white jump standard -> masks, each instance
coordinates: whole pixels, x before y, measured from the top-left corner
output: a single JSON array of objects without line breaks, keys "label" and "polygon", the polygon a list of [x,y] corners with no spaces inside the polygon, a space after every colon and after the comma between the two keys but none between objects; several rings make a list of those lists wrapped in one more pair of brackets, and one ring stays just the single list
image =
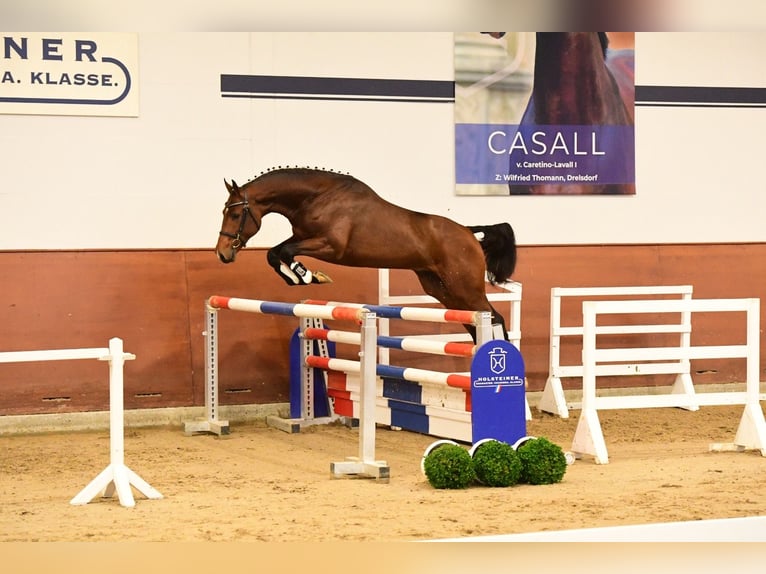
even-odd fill
[{"label": "white jump standard", "polygon": [[111,338],[108,348],[95,348],[7,352],[0,352],[0,363],[89,359],[95,359],[109,362],[110,414],[110,464],[70,501],[72,505],[83,505],[88,503],[100,493],[105,497],[112,497],[116,491],[121,505],[127,507],[135,506],[131,485],[149,499],[161,499],[162,495],[124,464],[124,410],[123,387],[123,368],[125,360],[135,360],[135,355],[123,352],[123,341],[118,338]]},{"label": "white jump standard", "polygon": [[[569,410],[582,407],[579,403],[567,403],[561,382],[561,378],[583,378],[583,368],[581,354],[579,364],[561,364],[562,339],[576,339],[583,336],[583,324],[562,326],[562,304],[568,298],[593,300],[609,298],[614,299],[629,296],[639,296],[643,298],[676,296],[684,300],[691,300],[693,289],[692,285],[669,286],[642,286],[551,288],[550,304],[549,374],[538,406],[539,410],[557,415],[563,418],[569,418]],[[677,374],[671,393],[693,396],[692,382],[689,359],[680,359],[671,362],[655,363],[644,363],[630,362],[601,364],[596,367],[596,376],[612,376],[634,374]],[[690,347],[691,327],[691,313],[683,310],[678,321],[652,325],[613,325],[597,326],[596,334],[605,336],[645,334],[679,334],[679,346],[686,348]],[[690,410],[697,410],[697,406],[690,402],[686,408]]]},{"label": "white jump standard", "polygon": [[[760,403],[759,357],[760,343],[760,299],[700,299],[688,300],[583,301],[583,395],[582,408],[571,450],[577,455],[588,454],[594,456],[597,463],[608,464],[608,455],[597,413],[598,409],[623,409],[657,407],[697,407],[701,405],[721,405],[744,404],[745,408],[733,443],[727,447],[718,443],[711,444],[711,450],[759,450],[766,457],[766,423]],[[640,313],[682,313],[686,312],[746,312],[746,341],[745,345],[721,345],[633,348],[601,348],[597,347],[598,317],[605,315]],[[700,392],[679,393],[621,396],[596,396],[596,383],[599,365],[629,361],[685,361],[718,358],[746,358],[747,377],[745,392]]]}]

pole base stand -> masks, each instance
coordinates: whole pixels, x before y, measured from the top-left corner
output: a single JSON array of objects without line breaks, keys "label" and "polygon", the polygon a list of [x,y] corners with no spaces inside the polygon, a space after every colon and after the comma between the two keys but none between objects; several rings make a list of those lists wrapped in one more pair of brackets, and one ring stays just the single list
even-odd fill
[{"label": "pole base stand", "polygon": [[112,497],[116,491],[120,504],[125,507],[135,507],[135,502],[131,488],[132,486],[149,499],[161,499],[163,496],[124,464],[118,465],[113,463],[108,466],[69,502],[73,505],[84,505],[88,503],[100,493],[105,497]]},{"label": "pole base stand", "polygon": [[185,423],[184,430],[185,435],[189,436],[198,433],[209,433],[218,435],[218,436],[230,434],[230,429],[228,421],[191,421]]},{"label": "pole base stand", "polygon": [[388,482],[390,477],[390,468],[385,461],[379,461],[367,462],[363,461],[357,457],[349,457],[344,461],[331,463],[331,474],[335,477],[346,475],[354,475],[369,478],[373,478],[382,482]]}]

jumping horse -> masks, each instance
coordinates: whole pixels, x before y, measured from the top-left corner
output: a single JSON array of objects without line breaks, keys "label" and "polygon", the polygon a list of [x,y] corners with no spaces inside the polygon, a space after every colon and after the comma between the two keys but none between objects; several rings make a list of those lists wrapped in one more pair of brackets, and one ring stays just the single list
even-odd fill
[{"label": "jumping horse", "polygon": [[[532,93],[519,125],[634,125],[634,53],[633,49],[611,50],[606,32],[538,32],[536,36],[535,60]],[[562,184],[550,184],[510,185],[510,194],[515,195],[540,194],[635,194],[635,183],[603,185],[566,183]],[[488,33],[496,39],[505,33]]]},{"label": "jumping horse", "polygon": [[[382,198],[363,182],[350,175],[313,168],[279,168],[264,173],[241,186],[224,181],[229,194],[223,210],[223,221],[215,251],[222,263],[233,263],[237,254],[260,229],[263,216],[275,212],[288,219],[292,226],[292,236],[267,251],[267,261],[280,277],[290,286],[331,282],[323,272],[309,270],[295,257],[308,256],[325,262],[347,266],[413,270],[425,292],[447,308],[492,312],[493,331],[506,337],[505,320],[487,301],[485,279],[494,284],[508,282],[516,263],[515,235],[509,223],[484,226],[463,226],[445,217],[413,211],[393,204]],[[469,332],[475,337],[473,329],[467,326]]]}]

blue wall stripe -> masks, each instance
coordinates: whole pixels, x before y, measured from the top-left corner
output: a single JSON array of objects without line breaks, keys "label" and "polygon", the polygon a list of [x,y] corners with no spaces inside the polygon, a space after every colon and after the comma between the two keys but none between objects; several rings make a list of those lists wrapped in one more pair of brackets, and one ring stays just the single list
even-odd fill
[{"label": "blue wall stripe", "polygon": [[[220,79],[222,97],[234,98],[369,101],[389,101],[429,103],[453,103],[455,99],[455,81],[394,79],[250,75],[221,74]],[[766,88],[748,87],[676,86],[636,85],[635,90],[635,105],[650,107],[766,107]]]},{"label": "blue wall stripe", "polygon": [[766,88],[728,87],[661,86],[639,86],[635,88],[635,106],[702,107],[766,107]]},{"label": "blue wall stripe", "polygon": [[262,98],[367,100],[371,99],[392,101],[454,102],[454,81],[361,78],[315,77],[257,75],[243,75],[221,74],[221,92],[224,97],[245,97]]}]

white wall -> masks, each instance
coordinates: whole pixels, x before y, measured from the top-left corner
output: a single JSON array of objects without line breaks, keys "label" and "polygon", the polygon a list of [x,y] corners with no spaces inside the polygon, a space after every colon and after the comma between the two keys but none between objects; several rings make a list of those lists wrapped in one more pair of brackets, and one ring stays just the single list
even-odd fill
[{"label": "white wall", "polygon": [[[763,135],[766,131],[766,108],[636,108],[637,195],[633,197],[459,197],[454,194],[452,104],[234,99],[220,96],[220,74],[258,74],[452,80],[452,33],[143,33],[139,35],[140,117],[112,118],[0,115],[0,249],[205,248],[215,245],[225,193],[223,177],[241,182],[274,165],[315,165],[353,173],[391,201],[413,209],[446,215],[464,224],[511,221],[521,244],[740,242],[766,242]],[[637,33],[637,84],[765,87],[766,34]],[[284,239],[290,230],[284,219],[271,215],[250,246],[267,246]]]}]

